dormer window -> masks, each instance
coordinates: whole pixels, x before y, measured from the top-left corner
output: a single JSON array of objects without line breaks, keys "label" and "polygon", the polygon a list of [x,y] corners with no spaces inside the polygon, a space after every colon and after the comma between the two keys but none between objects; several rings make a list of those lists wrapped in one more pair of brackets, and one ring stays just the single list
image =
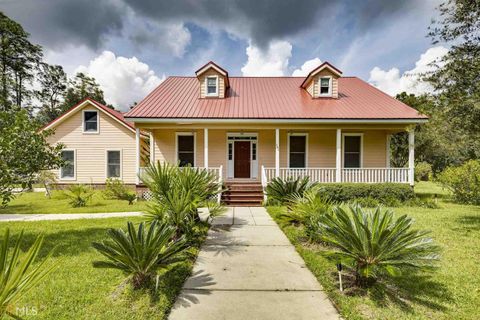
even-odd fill
[{"label": "dormer window", "polygon": [[209,76],[207,77],[206,78],[206,95],[209,96],[218,96],[218,77],[216,76]]},{"label": "dormer window", "polygon": [[83,113],[83,132],[86,133],[98,133],[98,119],[99,119],[97,110],[85,110]]},{"label": "dormer window", "polygon": [[331,77],[320,77],[319,80],[319,95],[322,96],[330,96],[332,95],[331,84]]}]

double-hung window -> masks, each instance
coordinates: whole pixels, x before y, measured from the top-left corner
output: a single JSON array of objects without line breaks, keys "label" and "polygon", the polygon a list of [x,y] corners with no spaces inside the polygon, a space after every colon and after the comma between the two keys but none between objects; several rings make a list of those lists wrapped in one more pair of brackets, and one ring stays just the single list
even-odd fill
[{"label": "double-hung window", "polygon": [[107,178],[121,178],[121,151],[119,150],[108,150],[107,153]]},{"label": "double-hung window", "polygon": [[306,166],[307,141],[307,136],[304,134],[293,134],[289,136],[289,168],[305,168]]},{"label": "double-hung window", "polygon": [[218,96],[218,77],[216,76],[210,76],[206,78],[206,95],[209,96]]},{"label": "double-hung window", "polygon": [[195,166],[195,137],[193,133],[189,134],[177,134],[177,158],[180,166]]},{"label": "double-hung window", "polygon": [[344,135],[344,168],[360,168],[362,165],[361,154],[362,150],[362,136],[358,134],[353,135]]},{"label": "double-hung window", "polygon": [[319,80],[319,92],[320,96],[331,96],[331,77],[321,77]]},{"label": "double-hung window", "polygon": [[63,164],[60,168],[60,179],[69,180],[74,180],[75,178],[75,151],[73,150],[63,150],[61,153],[62,161],[63,159]]},{"label": "double-hung window", "polygon": [[98,133],[98,119],[99,119],[98,115],[98,111],[94,110],[85,110],[83,114],[83,122],[84,120],[83,127],[83,132],[88,133]]}]

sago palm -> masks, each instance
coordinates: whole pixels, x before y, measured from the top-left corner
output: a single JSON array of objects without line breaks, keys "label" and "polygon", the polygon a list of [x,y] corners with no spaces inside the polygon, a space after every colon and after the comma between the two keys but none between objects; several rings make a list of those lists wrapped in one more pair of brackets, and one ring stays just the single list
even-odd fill
[{"label": "sago palm", "polygon": [[274,178],[267,186],[265,191],[267,195],[267,198],[270,203],[281,203],[279,204],[291,203],[293,197],[298,196],[303,196],[304,192],[314,185],[310,183],[309,177],[303,177],[305,178],[292,179],[284,180],[280,178]]},{"label": "sago palm", "polygon": [[391,210],[379,207],[372,211],[367,211],[358,206],[351,206],[347,208],[337,207],[333,209],[333,214],[324,215],[320,219],[320,239],[335,248],[333,254],[344,263],[351,266],[355,272],[357,286],[368,286],[373,284],[379,275],[386,274],[394,275],[398,274],[404,269],[416,269],[423,270],[433,268],[439,257],[438,253],[439,249],[428,236],[429,232],[412,229],[413,220],[405,215],[396,218]]},{"label": "sago palm", "polygon": [[33,267],[43,242],[43,236],[39,236],[25,254],[22,254],[20,247],[23,237],[23,230],[18,238],[13,244],[13,249],[10,253],[9,245],[10,239],[10,233],[8,228],[7,228],[0,243],[0,318],[2,318],[7,314],[15,318],[16,316],[7,308],[14,303],[43,279],[47,274],[53,270],[54,266],[45,267],[44,264],[49,259],[45,259]]},{"label": "sago palm", "polygon": [[111,268],[120,270],[128,276],[134,288],[136,289],[148,287],[152,282],[156,275],[158,270],[166,267],[178,261],[177,254],[187,247],[185,238],[181,237],[175,240],[172,240],[176,230],[175,228],[165,223],[159,223],[155,221],[147,228],[144,222],[140,223],[137,231],[132,223],[128,221],[128,227],[126,232],[121,229],[109,229],[107,232],[109,239],[99,242],[94,242],[92,245],[96,250],[108,259],[108,261],[94,261],[93,266],[97,268]]}]

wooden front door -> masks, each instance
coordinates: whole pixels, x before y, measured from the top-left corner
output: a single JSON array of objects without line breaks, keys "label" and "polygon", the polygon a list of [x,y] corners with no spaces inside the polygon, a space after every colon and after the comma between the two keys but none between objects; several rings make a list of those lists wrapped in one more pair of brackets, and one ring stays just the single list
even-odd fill
[{"label": "wooden front door", "polygon": [[250,147],[251,141],[234,141],[234,178],[250,178],[250,170],[251,160]]}]

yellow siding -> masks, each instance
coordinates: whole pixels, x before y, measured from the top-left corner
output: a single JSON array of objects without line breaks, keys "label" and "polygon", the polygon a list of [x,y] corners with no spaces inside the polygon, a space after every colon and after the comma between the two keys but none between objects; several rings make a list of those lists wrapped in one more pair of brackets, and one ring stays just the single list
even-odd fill
[{"label": "yellow siding", "polygon": [[[325,130],[280,130],[280,167],[288,167],[288,133],[308,133],[307,166],[321,168],[335,168],[336,154],[336,131],[331,129]],[[386,166],[386,137],[388,132],[384,130],[350,130],[344,132],[363,133],[363,167],[377,167],[381,168]],[[209,167],[216,167],[223,166],[223,176],[227,177],[227,133],[239,131],[222,129],[209,129]],[[256,130],[258,131],[249,130],[243,132],[258,132],[258,177],[261,177],[261,166],[270,167],[275,167],[275,130],[269,129]],[[175,150],[175,132],[186,132],[186,130],[178,129],[156,129],[155,134],[156,143],[155,154],[156,160],[174,163],[176,159]],[[188,132],[196,132],[196,166],[204,166],[203,129],[193,129]]]},{"label": "yellow siding", "polygon": [[[90,106],[86,106],[59,124],[55,129],[54,135],[50,136],[48,140],[51,144],[63,143],[66,149],[76,149],[76,180],[59,180],[58,183],[89,183],[100,184],[105,183],[106,177],[106,150],[121,150],[122,158],[122,179],[125,183],[132,184],[136,182],[135,165],[135,133],[125,127],[117,121],[113,119],[99,110],[99,133],[97,134],[86,134],[82,133],[82,110],[98,110]],[[58,174],[58,169],[54,171]]]},{"label": "yellow siding", "polygon": [[218,83],[219,89],[218,87],[219,94],[218,98],[224,98],[225,96],[225,80],[223,76],[214,69],[212,68],[211,68],[205,72],[198,77],[199,82],[200,86],[200,97],[205,99],[206,95],[206,83],[205,81],[206,77],[211,76],[218,76]]}]

